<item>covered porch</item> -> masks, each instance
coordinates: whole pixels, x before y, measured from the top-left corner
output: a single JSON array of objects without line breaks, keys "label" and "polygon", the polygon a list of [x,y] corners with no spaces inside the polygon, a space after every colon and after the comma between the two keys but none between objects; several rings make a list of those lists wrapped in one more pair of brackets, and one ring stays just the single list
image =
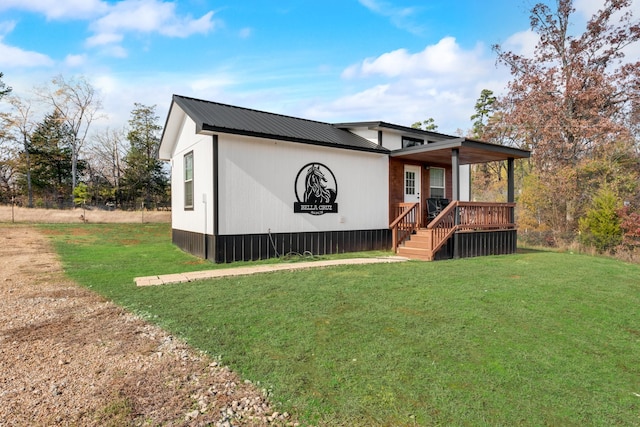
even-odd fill
[{"label": "covered porch", "polygon": [[[393,151],[390,156],[390,212],[393,250],[401,255],[416,259],[431,260],[515,253],[517,241],[517,228],[515,222],[515,193],[514,160],[530,157],[529,151],[463,138],[455,138]],[[461,179],[461,166],[505,160],[507,166],[507,202],[472,202],[461,197],[461,188],[465,187]]]}]

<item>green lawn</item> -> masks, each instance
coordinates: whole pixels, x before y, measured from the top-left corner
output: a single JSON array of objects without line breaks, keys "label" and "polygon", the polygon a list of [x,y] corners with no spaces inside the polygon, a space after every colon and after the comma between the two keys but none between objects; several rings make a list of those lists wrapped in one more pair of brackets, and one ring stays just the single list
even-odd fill
[{"label": "green lawn", "polygon": [[157,287],[135,288],[133,277],[217,267],[182,253],[170,244],[169,225],[128,225],[68,225],[42,226],[53,239],[70,277],[158,324],[222,361],[245,377],[267,389],[282,410],[297,414],[303,423],[318,425],[535,425],[640,425],[640,266],[608,259],[565,253],[527,251],[514,255],[428,263],[422,262],[337,267],[213,280]]}]

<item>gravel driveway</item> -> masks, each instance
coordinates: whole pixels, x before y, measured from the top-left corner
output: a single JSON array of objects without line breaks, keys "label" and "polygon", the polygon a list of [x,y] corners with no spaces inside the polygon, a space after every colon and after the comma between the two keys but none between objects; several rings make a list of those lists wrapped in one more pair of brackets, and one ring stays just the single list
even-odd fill
[{"label": "gravel driveway", "polygon": [[66,278],[48,240],[34,228],[26,226],[0,226],[0,426],[67,425],[221,425],[298,425],[287,415],[276,412],[256,387],[239,379],[233,372],[185,345],[157,327],[148,324]]}]

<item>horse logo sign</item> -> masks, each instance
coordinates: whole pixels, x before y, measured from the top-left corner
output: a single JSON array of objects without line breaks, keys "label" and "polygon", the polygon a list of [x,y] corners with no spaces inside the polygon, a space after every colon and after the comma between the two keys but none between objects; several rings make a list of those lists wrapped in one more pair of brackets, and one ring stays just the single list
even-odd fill
[{"label": "horse logo sign", "polygon": [[338,206],[336,202],[337,192],[337,183],[335,177],[329,168],[320,163],[308,163],[300,169],[296,177],[295,184],[295,191],[297,202],[294,202],[294,213],[308,213],[312,215],[322,215],[326,213],[338,213]]}]

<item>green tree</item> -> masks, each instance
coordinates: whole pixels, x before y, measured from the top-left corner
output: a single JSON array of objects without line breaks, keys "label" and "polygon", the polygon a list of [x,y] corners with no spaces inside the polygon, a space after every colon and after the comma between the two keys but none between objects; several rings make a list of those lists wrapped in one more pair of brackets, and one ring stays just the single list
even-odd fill
[{"label": "green tree", "polygon": [[12,92],[12,88],[7,86],[6,85],[2,80],[2,79],[4,76],[4,75],[1,71],[0,74],[0,99]]},{"label": "green tree", "polygon": [[38,124],[31,136],[28,151],[32,161],[31,179],[34,193],[38,193],[44,200],[47,205],[53,200],[61,206],[72,193],[72,146],[73,133],[57,111],[46,116],[42,122]]},{"label": "green tree", "polygon": [[162,128],[158,123],[159,118],[156,114],[154,106],[146,106],[136,102],[131,114],[127,139],[130,144],[129,151],[124,160],[126,167],[124,171],[122,187],[131,202],[143,201],[147,207],[164,200],[166,196],[166,189],[168,182],[167,176],[163,169],[163,164],[157,157],[160,141],[160,133]]},{"label": "green tree", "polygon": [[[471,137],[480,140],[499,145],[511,146],[515,144],[510,137],[509,128],[505,126],[502,120],[503,113],[500,109],[500,105],[496,97],[490,89],[483,89],[474,106],[475,113],[469,118],[473,121],[472,126]],[[506,201],[507,195],[507,167],[504,161],[493,162],[471,165],[472,193],[474,200],[483,201]],[[518,161],[514,164],[516,169],[515,177],[517,181],[517,187],[521,188],[524,176],[528,173],[527,163],[523,161]]]},{"label": "green tree", "polygon": [[82,218],[83,222],[87,222],[86,213],[86,205],[87,201],[90,197],[89,193],[89,189],[87,185],[81,182],[77,184],[76,189],[73,189],[73,193],[74,201],[75,205],[81,205],[83,209],[83,213]]},{"label": "green tree", "polygon": [[73,191],[74,201],[75,204],[84,206],[89,198],[89,192],[88,187],[85,183],[80,182]]},{"label": "green tree", "polygon": [[580,236],[582,243],[594,246],[599,252],[603,252],[611,250],[620,244],[623,238],[623,233],[620,219],[617,214],[620,207],[620,203],[614,192],[607,188],[602,188],[594,198],[591,206],[584,217],[580,218],[579,222]]},{"label": "green tree", "polygon": [[474,138],[483,139],[484,129],[488,122],[494,114],[496,107],[495,103],[497,99],[492,91],[488,89],[483,89],[474,107],[475,113],[470,118],[473,122],[473,127],[472,129]]},{"label": "green tree", "polygon": [[411,127],[415,129],[419,129],[427,131],[431,131],[433,132],[437,131],[438,127],[435,123],[435,121],[433,118],[429,118],[421,122],[419,121],[412,124]]}]

